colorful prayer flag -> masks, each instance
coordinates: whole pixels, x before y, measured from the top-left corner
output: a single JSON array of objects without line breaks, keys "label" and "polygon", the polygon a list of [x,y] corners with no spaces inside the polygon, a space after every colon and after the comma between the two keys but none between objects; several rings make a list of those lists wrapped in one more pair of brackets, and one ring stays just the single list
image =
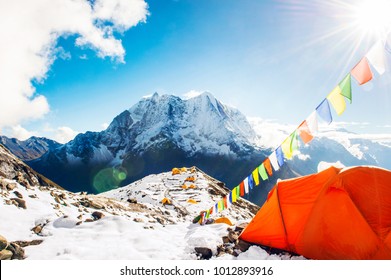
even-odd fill
[{"label": "colorful prayer flag", "polygon": [[281,167],[284,163],[284,156],[280,145],[275,151],[276,157],[277,157],[278,165]]},{"label": "colorful prayer flag", "polygon": [[316,109],[316,111],[323,120],[329,124],[332,122],[332,117],[328,101],[327,99],[324,99],[318,106]]},{"label": "colorful prayer flag", "polygon": [[244,182],[243,180],[240,184],[240,196],[243,197],[245,195],[245,191]]},{"label": "colorful prayer flag", "polygon": [[373,46],[370,50],[366,55],[366,57],[369,62],[373,67],[379,74],[380,75],[384,74],[384,73],[386,69],[386,63],[385,44],[381,40],[376,43]]},{"label": "colorful prayer flag", "polygon": [[255,186],[258,186],[259,184],[259,174],[257,168],[254,170],[253,169],[252,175],[254,180]]},{"label": "colorful prayer flag", "polygon": [[311,133],[314,134],[318,131],[318,127],[317,114],[315,109],[308,117],[307,116],[306,122]]},{"label": "colorful prayer flag", "polygon": [[290,159],[292,158],[293,154],[294,151],[297,150],[297,143],[296,130],[295,132],[285,139],[281,146],[282,150],[284,154],[285,158]]},{"label": "colorful prayer flag", "polygon": [[261,176],[262,180],[264,180],[264,181],[268,179],[268,177],[265,166],[264,167],[264,163],[263,163],[258,167],[259,173]]},{"label": "colorful prayer flag", "polygon": [[327,99],[331,104],[335,110],[338,115],[340,115],[345,111],[346,107],[346,105],[345,100],[342,94],[341,90],[339,86],[336,86],[332,91],[327,97]]},{"label": "colorful prayer flag", "polygon": [[227,200],[229,205],[231,206],[233,202],[232,200],[232,196],[231,191],[227,196]]},{"label": "colorful prayer flag", "polygon": [[249,189],[252,190],[254,186],[254,180],[252,174],[251,173],[248,177],[247,176],[248,180]]},{"label": "colorful prayer flag", "polygon": [[240,193],[240,187],[239,184],[236,188],[237,193],[236,194],[237,198],[239,198],[241,194]]},{"label": "colorful prayer flag", "polygon": [[309,143],[313,138],[313,135],[312,135],[310,130],[307,124],[306,120],[304,120],[297,129],[300,137],[305,144]]},{"label": "colorful prayer flag", "polygon": [[223,199],[224,210],[225,209],[229,208],[228,207],[228,200],[226,195]]},{"label": "colorful prayer flag", "polygon": [[246,194],[250,193],[249,192],[249,190],[248,177],[246,177],[243,182],[244,182],[244,189]]},{"label": "colorful prayer flag", "polygon": [[269,158],[265,158],[267,159],[263,162],[265,169],[266,169],[269,176],[272,176],[273,173],[272,170],[271,162]]},{"label": "colorful prayer flag", "polygon": [[210,215],[212,215],[214,212],[214,207],[211,207],[209,210]]},{"label": "colorful prayer flag", "polygon": [[210,210],[207,210],[206,214],[206,218],[207,220],[210,216]]},{"label": "colorful prayer flag", "polygon": [[231,194],[232,200],[232,201],[234,204],[237,200],[237,188],[239,187],[235,187],[232,191],[232,196]]},{"label": "colorful prayer flag", "polygon": [[366,57],[363,57],[357,65],[351,70],[351,74],[356,80],[359,84],[360,85],[364,84],[372,79],[373,75],[370,68],[368,61]]},{"label": "colorful prayer flag", "polygon": [[352,99],[351,82],[351,75],[349,72],[345,77],[339,84],[339,86],[341,90],[341,94],[346,97],[346,98],[350,100],[350,103],[352,103]]},{"label": "colorful prayer flag", "polygon": [[279,166],[276,154],[276,151],[272,151],[274,152],[269,156],[269,159],[275,171],[278,171],[279,170]]}]

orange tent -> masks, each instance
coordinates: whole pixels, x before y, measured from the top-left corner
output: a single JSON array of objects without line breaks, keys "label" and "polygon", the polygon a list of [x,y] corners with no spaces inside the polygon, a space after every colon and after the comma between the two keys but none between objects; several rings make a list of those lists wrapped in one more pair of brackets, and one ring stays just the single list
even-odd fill
[{"label": "orange tent", "polygon": [[294,179],[278,182],[269,193],[267,200],[253,219],[240,235],[240,239],[253,243],[297,253],[311,259],[391,259],[391,171],[374,167],[357,167],[341,169],[331,167],[319,173]]}]

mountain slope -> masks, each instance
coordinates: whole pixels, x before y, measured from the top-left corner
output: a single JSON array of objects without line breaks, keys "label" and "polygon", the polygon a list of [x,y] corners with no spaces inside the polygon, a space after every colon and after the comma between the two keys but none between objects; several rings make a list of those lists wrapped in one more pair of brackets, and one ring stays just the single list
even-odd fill
[{"label": "mountain slope", "polygon": [[[0,202],[2,210],[0,214],[0,233],[3,239],[9,241],[1,255],[5,257],[31,260],[36,259],[73,259],[86,260],[99,259],[103,260],[136,259],[190,259],[195,260],[201,258],[198,247],[210,250],[212,259],[273,259],[290,258],[289,255],[271,255],[259,247],[255,246],[243,248],[231,243],[224,243],[223,238],[233,231],[235,227],[222,224],[201,225],[192,223],[193,218],[202,210],[211,206],[229,192],[222,184],[199,170],[193,172],[189,170],[173,176],[170,172],[149,176],[128,186],[97,195],[88,195],[84,193],[74,193],[49,185],[43,186],[37,181],[28,186],[14,178],[13,174],[7,171],[10,165],[2,162],[15,163],[14,169],[23,168],[23,163],[17,162],[16,158],[0,146],[1,163],[0,168]],[[236,204],[216,215],[212,216],[214,219],[222,215],[226,216],[236,225],[249,221],[260,207],[240,198]],[[195,176],[195,181],[191,183],[197,187],[186,189],[182,188],[185,180],[190,176]],[[162,205],[161,200],[165,197],[169,197],[173,205]],[[190,198],[198,203],[189,203]],[[20,176],[28,176],[23,171]]]},{"label": "mountain slope", "polygon": [[[224,105],[213,97],[210,93],[205,93],[193,98],[185,100],[175,96],[167,95],[160,96],[156,93],[151,97],[143,99],[131,108],[123,112],[114,119],[107,129],[101,132],[88,132],[84,134],[80,134],[73,140],[68,143],[48,152],[40,158],[29,162],[32,167],[58,182],[69,190],[77,191],[84,190],[95,193],[105,191],[132,182],[149,174],[159,173],[165,170],[169,170],[174,166],[187,166],[196,165],[218,179],[223,179],[228,185],[233,185],[250,170],[254,160],[265,154],[254,146],[256,135],[246,118],[237,110]],[[127,175],[121,179],[115,176],[116,172]]]},{"label": "mountain slope", "polygon": [[15,138],[9,138],[5,136],[0,136],[0,144],[4,145],[8,149],[15,155],[19,158],[24,161],[28,161],[33,160],[40,157],[44,154],[50,149],[54,149],[60,146],[61,144],[53,140],[48,139],[43,137],[31,137],[27,140],[21,141]]}]

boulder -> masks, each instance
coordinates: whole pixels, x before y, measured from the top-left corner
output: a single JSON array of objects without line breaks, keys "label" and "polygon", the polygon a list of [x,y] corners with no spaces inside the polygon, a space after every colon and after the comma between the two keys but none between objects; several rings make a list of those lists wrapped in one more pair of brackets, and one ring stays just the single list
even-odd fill
[{"label": "boulder", "polygon": [[91,214],[94,220],[98,220],[104,217],[105,216],[102,212],[96,211]]},{"label": "boulder", "polygon": [[36,226],[31,229],[35,234],[40,234],[42,230],[42,226],[40,225],[38,225]]},{"label": "boulder", "polygon": [[231,230],[228,234],[228,238],[230,242],[235,243],[239,236],[236,232],[232,231]]},{"label": "boulder", "polygon": [[0,235],[0,251],[7,248],[9,244],[5,237],[4,237]]},{"label": "boulder", "polygon": [[3,249],[5,250],[1,250],[0,253],[0,260],[11,260],[11,259],[13,255],[11,251],[7,250]]},{"label": "boulder", "polygon": [[20,192],[16,191],[13,192],[15,195],[16,196],[21,199],[23,198],[23,196]]},{"label": "boulder", "polygon": [[238,249],[243,252],[247,251],[251,245],[251,244],[247,242],[240,239],[238,239],[235,246],[235,249]]},{"label": "boulder", "polygon": [[97,209],[103,209],[104,207],[104,205],[99,202],[98,202],[94,200],[90,200],[89,203],[90,203],[90,207]]},{"label": "boulder", "polygon": [[223,243],[229,243],[230,241],[228,237],[229,236],[224,236],[222,237]]},{"label": "boulder", "polygon": [[137,204],[137,199],[135,198],[128,198],[127,201],[128,202],[133,204]]},{"label": "boulder", "polygon": [[140,218],[134,218],[133,221],[140,223],[144,222],[144,220]]},{"label": "boulder", "polygon": [[9,244],[8,250],[12,252],[12,254],[13,254],[11,259],[15,259],[22,260],[25,258],[25,253],[23,248],[16,243],[13,242]]},{"label": "boulder", "polygon": [[93,222],[94,220],[89,218],[84,221],[86,222]]},{"label": "boulder", "polygon": [[212,251],[210,248],[204,247],[194,247],[195,251],[200,258],[200,259],[204,259],[207,260],[211,258],[213,256]]},{"label": "boulder", "polygon": [[240,232],[242,232],[245,227],[247,227],[248,223],[243,223],[239,225],[238,224],[235,228],[235,231]]},{"label": "boulder", "polygon": [[15,202],[17,207],[25,209],[27,209],[25,200],[18,198],[11,198],[10,200]]},{"label": "boulder", "polygon": [[16,184],[14,183],[8,183],[6,186],[6,188],[10,191],[14,190],[16,188]]},{"label": "boulder", "polygon": [[44,241],[40,239],[35,239],[37,240],[27,241],[18,241],[12,242],[20,246],[21,247],[33,246],[41,244]]}]

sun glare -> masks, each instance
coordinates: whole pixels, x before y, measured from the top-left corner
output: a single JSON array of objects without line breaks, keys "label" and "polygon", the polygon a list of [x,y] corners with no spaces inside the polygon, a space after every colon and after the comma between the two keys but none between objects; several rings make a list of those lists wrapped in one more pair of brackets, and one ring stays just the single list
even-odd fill
[{"label": "sun glare", "polygon": [[355,23],[362,33],[375,36],[379,38],[383,37],[391,31],[391,0],[365,0],[357,3],[354,9],[354,13]]}]

